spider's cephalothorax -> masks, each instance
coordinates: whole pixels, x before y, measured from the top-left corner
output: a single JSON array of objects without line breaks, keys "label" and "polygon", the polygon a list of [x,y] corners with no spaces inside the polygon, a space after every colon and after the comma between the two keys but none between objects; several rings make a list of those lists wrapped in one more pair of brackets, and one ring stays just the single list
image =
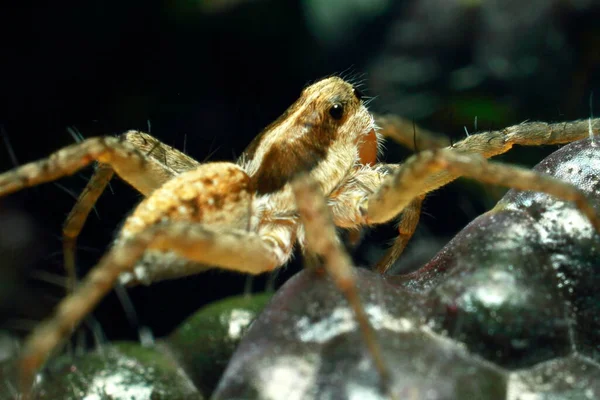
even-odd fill
[{"label": "spider's cephalothorax", "polygon": [[[308,86],[294,104],[251,143],[237,163],[200,163],[142,132],[130,131],[118,137],[96,137],[62,149],[47,158],[0,174],[0,196],[71,174],[95,161],[99,166],[65,222],[64,237],[65,266],[70,276],[71,292],[58,306],[54,316],[38,326],[30,336],[24,348],[21,366],[22,388],[28,393],[35,374],[52,352],[111,289],[118,279],[131,284],[185,276],[213,267],[256,274],[271,270],[284,264],[290,259],[295,243],[300,243],[308,253],[317,254],[354,311],[367,347],[385,387],[388,376],[385,360],[357,292],[351,262],[336,236],[335,227],[355,229],[392,220],[401,214],[398,240],[376,267],[383,272],[398,258],[416,228],[424,195],[460,176],[521,189],[541,191],[575,203],[600,232],[600,221],[585,196],[571,184],[521,168],[490,162],[486,158],[505,152],[515,144],[532,145],[567,143],[594,133],[597,119],[556,124],[525,123],[497,131],[472,135],[448,148],[423,151],[399,165],[376,163],[379,142],[373,118],[364,105],[359,91],[340,78],[330,77]],[[115,173],[146,196],[126,220],[113,245],[79,285],[75,286],[75,241],[93,205]],[[378,117],[378,123],[389,136],[412,138],[413,132],[402,129],[403,123],[398,118]]]},{"label": "spider's cephalothorax", "polygon": [[300,171],[308,171],[322,186],[324,193],[329,193],[346,179],[350,171],[360,163],[360,148],[376,146],[374,120],[364,105],[360,95],[351,85],[339,78],[333,77],[318,82],[306,88],[299,99],[279,118],[254,139],[243,154],[240,163],[256,183],[258,194],[267,194],[281,190]]},{"label": "spider's cephalothorax", "polygon": [[[298,226],[295,200],[289,184],[300,173],[307,173],[319,184],[321,192],[334,204],[350,196],[361,198],[367,194],[356,179],[357,172],[374,162],[379,144],[373,118],[352,86],[340,78],[331,77],[306,88],[299,99],[276,121],[269,126],[251,143],[235,165],[228,163],[211,163],[200,165],[171,179],[140,204],[126,222],[117,240],[126,239],[138,234],[148,227],[166,221],[191,221],[209,226],[215,230],[231,229],[257,233],[271,253],[270,263],[255,265],[251,259],[245,266],[239,266],[239,260],[223,261],[218,265],[252,273],[260,273],[286,263],[290,257],[295,243],[305,244],[303,230]],[[133,270],[122,274],[120,278],[123,283],[149,283],[153,281],[196,273],[206,266],[190,261],[190,257],[179,257],[177,252],[151,249],[146,251]],[[358,227],[355,215],[346,215],[352,208],[342,206],[337,208],[341,226]],[[368,183],[371,193],[379,184],[379,174],[374,174]]]}]

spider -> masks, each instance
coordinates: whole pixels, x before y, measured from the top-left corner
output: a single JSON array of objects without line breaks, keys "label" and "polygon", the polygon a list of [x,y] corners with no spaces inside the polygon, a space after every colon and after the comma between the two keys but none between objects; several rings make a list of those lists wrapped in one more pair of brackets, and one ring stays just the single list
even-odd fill
[{"label": "spider", "polygon": [[[65,222],[64,233],[65,266],[70,277],[71,293],[58,305],[55,314],[36,328],[26,341],[20,365],[23,390],[29,391],[35,375],[52,353],[119,280],[127,284],[144,283],[196,274],[209,266],[258,275],[288,263],[296,242],[311,260],[321,262],[352,306],[365,341],[384,386],[389,376],[378,342],[357,293],[351,262],[335,232],[335,227],[357,229],[394,220],[400,214],[399,237],[376,268],[383,273],[398,257],[417,226],[423,196],[460,176],[520,189],[546,192],[564,200],[572,201],[600,232],[600,220],[584,194],[568,183],[518,167],[487,161],[489,157],[506,152],[514,145],[537,145],[567,143],[594,133],[595,119],[556,124],[525,123],[497,131],[472,135],[447,148],[422,151],[400,165],[377,163],[381,140],[375,118],[367,109],[360,91],[339,77],[329,77],[306,87],[297,101],[279,118],[254,139],[237,162],[215,162],[202,164],[142,132],[130,131],[118,137],[96,137],[59,150],[45,159],[27,164],[0,175],[0,196],[72,174],[94,162],[98,162],[96,171]],[[115,173],[146,196],[126,219],[113,245],[79,285],[74,284],[75,241],[94,203]],[[394,117],[378,117],[377,122],[388,136],[403,135]]]}]

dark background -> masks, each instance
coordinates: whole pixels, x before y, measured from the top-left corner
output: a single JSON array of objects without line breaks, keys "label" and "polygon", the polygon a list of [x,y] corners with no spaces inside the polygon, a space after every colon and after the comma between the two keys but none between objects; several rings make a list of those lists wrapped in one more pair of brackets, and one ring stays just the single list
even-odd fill
[{"label": "dark background", "polygon": [[[117,134],[130,129],[144,130],[199,160],[234,160],[255,135],[295,100],[304,86],[331,73],[363,81],[367,95],[378,96],[371,106],[374,111],[397,113],[459,141],[468,132],[500,128],[528,120],[562,121],[590,116],[590,97],[599,84],[600,40],[600,1],[587,0],[412,0],[400,1],[376,0],[328,1],[232,0],[122,1],[93,0],[38,3],[23,2],[0,9],[0,123],[4,145],[0,146],[0,172],[44,156],[75,141],[66,128],[76,129],[85,137]],[[0,199],[0,327],[22,336],[52,309],[63,293],[61,288],[47,280],[63,277],[60,234],[62,223],[91,172],[90,168],[72,177]],[[201,275],[129,290],[139,321],[160,337],[204,304],[230,295],[243,293],[249,280],[241,274],[213,271]],[[479,214],[492,207],[503,191],[460,181],[429,196],[416,237],[398,269],[415,267],[431,257],[449,238]],[[116,179],[97,204],[97,216],[92,214],[79,241],[78,266],[81,277],[100,258],[124,217],[140,199],[140,195]],[[128,321],[116,296],[110,296],[95,313],[107,338],[137,338],[137,327]],[[355,253],[357,263],[367,265],[375,261],[395,232],[392,225],[372,231]],[[532,166],[557,147],[541,149],[517,149],[501,159]],[[396,163],[410,153],[390,143],[384,159]],[[297,261],[284,268],[275,280],[277,286],[301,267]],[[253,280],[254,291],[265,289],[266,277]]]}]

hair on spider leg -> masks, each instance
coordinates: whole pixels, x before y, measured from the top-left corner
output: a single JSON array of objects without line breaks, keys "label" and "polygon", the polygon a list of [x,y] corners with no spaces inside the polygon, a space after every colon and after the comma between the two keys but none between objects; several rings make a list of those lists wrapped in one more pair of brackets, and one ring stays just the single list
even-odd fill
[{"label": "hair on spider leg", "polygon": [[76,143],[79,143],[85,140],[85,138],[81,132],[75,127],[74,126],[70,126],[66,128],[67,131],[72,137]]},{"label": "hair on spider leg", "polygon": [[29,275],[29,277],[39,281],[53,285],[64,289],[67,288],[67,280],[64,276],[43,270],[33,270]]},{"label": "hair on spider leg", "polygon": [[72,339],[65,344],[64,354],[71,358],[71,361],[74,362],[75,358],[83,356],[87,353],[90,346],[88,344],[88,335],[86,329],[89,333],[93,341],[93,347],[100,355],[104,355],[104,347],[109,341],[100,323],[91,313],[83,321],[81,326],[75,330]]},{"label": "hair on spider leg", "polygon": [[[109,342],[107,337],[100,323],[97,318],[90,314],[84,319],[83,323],[88,330],[91,334],[94,342],[94,348],[102,353],[104,346]],[[82,355],[86,353],[85,335],[82,329],[81,332],[81,337],[84,341],[80,344],[78,343],[75,349],[77,353]]]},{"label": "hair on spider leg", "polygon": [[[160,141],[156,141],[154,145],[146,152],[146,155],[149,156],[157,149],[160,147],[161,143]],[[166,158],[166,154],[164,155],[165,159],[164,158],[165,166],[167,162]]]},{"label": "hair on spider leg", "polygon": [[75,357],[82,357],[89,349],[86,330],[87,329],[91,335],[93,342],[93,348],[96,349],[101,355],[103,350],[104,345],[109,342],[107,337],[100,323],[91,313],[82,321],[82,325],[80,327],[76,328],[71,339],[65,343],[64,353],[74,361]]},{"label": "hair on spider leg", "polygon": [[79,199],[78,198],[78,195],[63,185],[59,183],[55,182],[53,182],[53,185],[69,195],[69,196],[75,200]]},{"label": "hair on spider leg", "polygon": [[[85,139],[85,138],[81,131],[74,126],[70,126],[66,128],[67,131],[72,137],[76,143],[82,143]],[[86,181],[86,183],[89,182],[91,178],[84,175],[79,172],[76,176]],[[95,205],[92,209],[98,218],[100,218],[99,214]],[[114,191],[109,181],[108,187],[112,194],[114,194]],[[70,193],[73,198],[74,196],[76,201],[78,197],[72,193]],[[84,189],[84,193],[89,190],[87,187]]]},{"label": "hair on spider leg", "polygon": [[[147,145],[148,142],[145,136],[142,131],[137,131],[136,133],[138,137],[142,140],[144,145]],[[123,142],[126,138],[123,134],[121,137],[120,135],[120,140],[123,140]]]},{"label": "hair on spider leg", "polygon": [[[76,201],[78,200],[79,196],[73,191],[69,189],[65,186],[57,182],[52,182],[53,185],[61,190],[67,194]],[[96,206],[92,206],[92,210],[97,217],[98,218],[100,218],[100,216]]]},{"label": "hair on spider leg", "polygon": [[[220,150],[221,146],[219,146],[215,147],[212,151],[211,149],[214,145],[216,141],[216,137],[213,137],[213,138],[209,147],[209,153],[203,160],[203,162],[207,162]],[[234,157],[237,158],[235,154],[233,154]],[[232,153],[234,153],[233,150]]]},{"label": "hair on spider leg", "polygon": [[[80,180],[82,180],[87,184],[91,180],[93,175],[88,176],[81,173],[77,174],[73,176],[77,176]],[[110,181],[107,183],[107,187],[114,196],[114,189]],[[88,193],[91,189],[86,186],[81,193],[82,195]],[[95,213],[98,218],[100,218],[100,216],[95,206],[92,209]],[[97,166],[96,164],[95,169]]]},{"label": "hair on spider leg", "polygon": [[2,138],[8,153],[13,166],[18,166],[20,165],[17,158],[9,138],[9,136],[4,126],[5,125],[0,124],[0,136],[2,136]]},{"label": "hair on spider leg", "polygon": [[[455,114],[453,109],[449,109],[443,114],[447,115],[447,119],[450,121],[453,121],[454,117],[454,113]],[[452,148],[456,147],[454,145],[454,138],[452,132],[449,132],[447,135],[449,139],[450,143],[450,147]]]}]

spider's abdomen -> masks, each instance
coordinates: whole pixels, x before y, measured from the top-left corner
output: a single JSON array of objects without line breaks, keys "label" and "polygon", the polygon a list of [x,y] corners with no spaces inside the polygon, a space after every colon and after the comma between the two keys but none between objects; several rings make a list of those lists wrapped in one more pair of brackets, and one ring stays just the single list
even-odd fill
[{"label": "spider's abdomen", "polygon": [[150,196],[140,203],[133,213],[125,222],[122,232],[122,237],[127,237],[137,233],[155,224],[168,220],[188,221],[226,228],[248,229],[252,210],[252,203],[255,191],[248,175],[238,166],[232,163],[220,162],[204,164],[193,170],[180,174],[153,192]]}]

